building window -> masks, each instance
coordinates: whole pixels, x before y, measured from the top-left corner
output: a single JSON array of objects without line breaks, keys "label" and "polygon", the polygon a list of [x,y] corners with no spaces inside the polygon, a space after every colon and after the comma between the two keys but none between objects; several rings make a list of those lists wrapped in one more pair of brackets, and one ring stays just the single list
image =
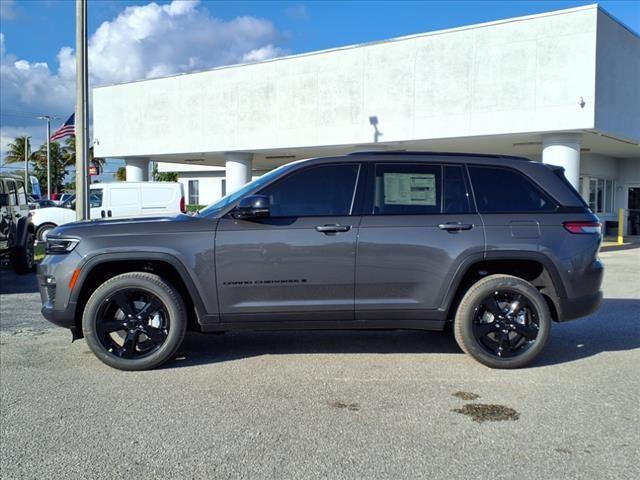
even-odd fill
[{"label": "building window", "polygon": [[613,214],[614,180],[599,177],[585,176],[580,178],[581,192],[583,197],[587,202],[591,210],[597,214]]},{"label": "building window", "polygon": [[194,205],[199,205],[199,180],[188,180],[188,190],[189,204]]}]

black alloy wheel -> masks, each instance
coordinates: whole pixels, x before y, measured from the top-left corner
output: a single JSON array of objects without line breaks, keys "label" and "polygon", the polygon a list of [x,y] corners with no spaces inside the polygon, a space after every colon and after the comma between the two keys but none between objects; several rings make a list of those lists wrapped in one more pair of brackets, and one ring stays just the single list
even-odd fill
[{"label": "black alloy wheel", "polygon": [[496,290],[490,295],[485,297],[475,308],[475,316],[472,328],[475,339],[489,353],[501,358],[515,357],[522,354],[531,348],[539,333],[538,312],[532,304],[523,294],[509,290]]},{"label": "black alloy wheel", "polygon": [[150,292],[138,289],[124,289],[106,299],[99,310],[96,326],[99,341],[107,351],[121,358],[134,359],[145,357],[158,350],[166,340],[170,329],[170,320],[166,309],[159,298]]},{"label": "black alloy wheel", "polygon": [[173,285],[155,273],[147,272],[128,272],[114,277],[101,284],[93,293],[85,305],[82,320],[82,329],[88,346],[102,362],[112,367],[123,370],[148,370],[159,366],[173,357],[182,342],[186,332],[187,322],[187,311],[182,297]]},{"label": "black alloy wheel", "polygon": [[538,288],[522,278],[504,274],[493,274],[479,280],[468,289],[459,303],[454,321],[453,328],[456,341],[462,350],[481,363],[492,368],[510,369],[522,367],[532,362],[544,348],[550,332],[552,320],[549,305]]}]

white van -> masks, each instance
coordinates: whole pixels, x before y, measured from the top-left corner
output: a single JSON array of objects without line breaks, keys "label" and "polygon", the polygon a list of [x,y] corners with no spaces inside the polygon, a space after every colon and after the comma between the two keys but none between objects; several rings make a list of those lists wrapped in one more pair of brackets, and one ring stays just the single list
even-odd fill
[{"label": "white van", "polygon": [[[175,182],[117,182],[92,184],[90,188],[90,219],[111,218],[124,218],[165,215],[173,215],[186,212],[186,207],[182,184]],[[32,218],[36,231],[37,241],[44,241],[48,232],[59,225],[76,221],[75,203],[58,207],[52,207],[40,208],[32,211]]]}]

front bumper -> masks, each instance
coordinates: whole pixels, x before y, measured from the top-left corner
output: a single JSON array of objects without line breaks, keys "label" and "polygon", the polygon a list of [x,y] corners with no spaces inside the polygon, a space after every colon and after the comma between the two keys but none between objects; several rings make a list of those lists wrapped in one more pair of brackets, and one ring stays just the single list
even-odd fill
[{"label": "front bumper", "polygon": [[[80,265],[82,259],[75,251],[65,255],[48,255],[38,266],[37,276],[42,305],[41,312],[45,319],[58,326],[76,330],[76,302],[72,295],[69,283],[75,269]],[[54,284],[45,282],[48,277],[55,280]]]}]

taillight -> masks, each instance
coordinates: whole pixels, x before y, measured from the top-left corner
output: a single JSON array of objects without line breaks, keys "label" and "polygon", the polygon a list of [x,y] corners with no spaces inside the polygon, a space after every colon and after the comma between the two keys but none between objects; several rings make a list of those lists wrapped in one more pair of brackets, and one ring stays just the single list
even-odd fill
[{"label": "taillight", "polygon": [[186,208],[185,199],[183,195],[180,200],[180,210],[182,213],[186,213],[187,212]]},{"label": "taillight", "polygon": [[564,228],[571,233],[576,234],[601,234],[601,225],[599,222],[585,221],[569,221],[563,223]]}]

